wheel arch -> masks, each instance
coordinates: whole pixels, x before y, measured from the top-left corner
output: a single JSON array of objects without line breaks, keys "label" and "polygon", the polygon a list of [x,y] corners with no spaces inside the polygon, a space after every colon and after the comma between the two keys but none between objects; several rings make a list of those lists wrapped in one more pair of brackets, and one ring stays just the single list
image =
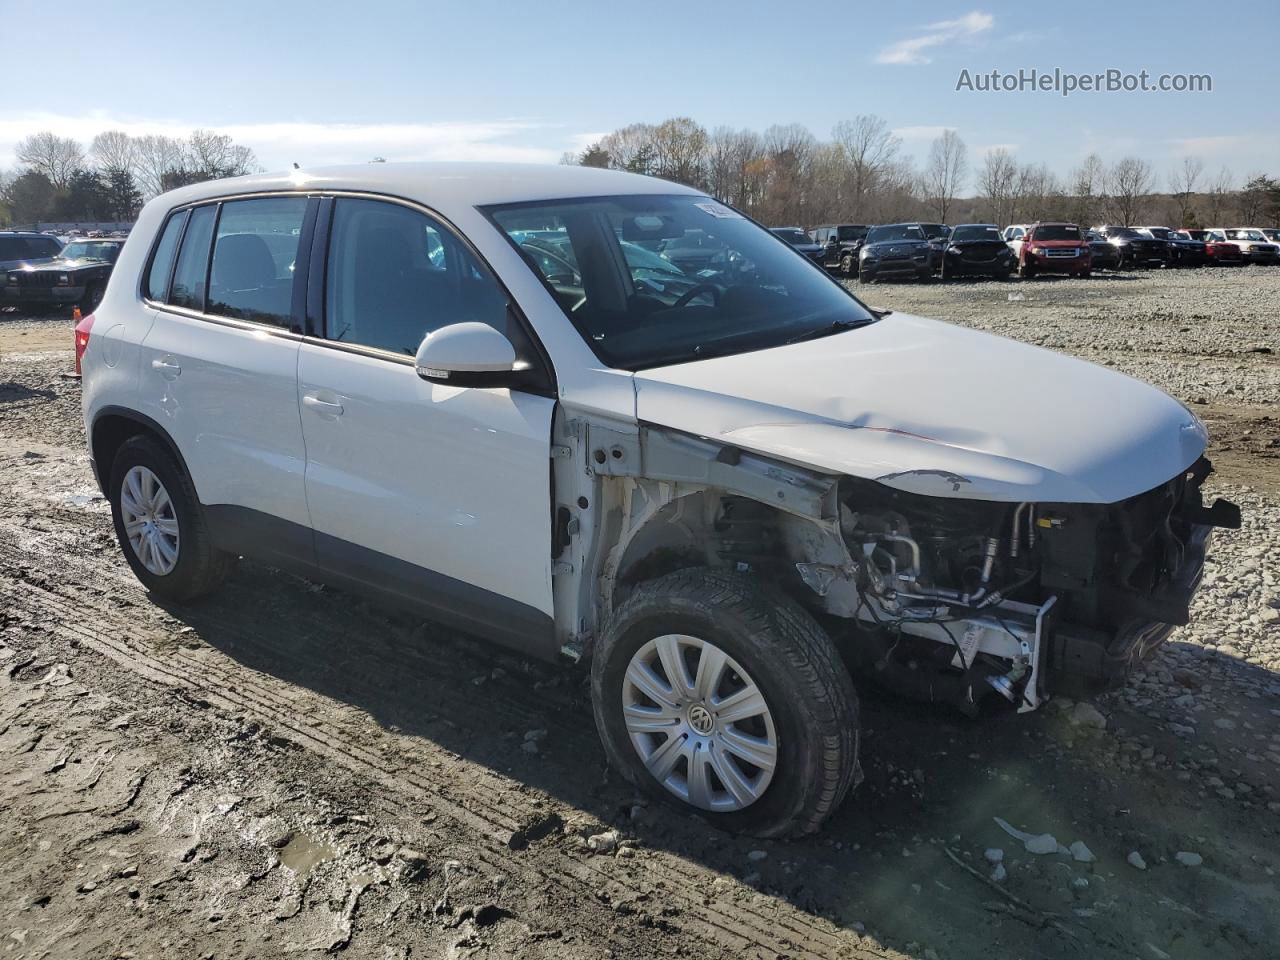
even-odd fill
[{"label": "wheel arch", "polygon": [[96,477],[100,488],[106,496],[112,464],[121,447],[133,436],[142,435],[149,436],[159,441],[172,455],[182,470],[195,486],[194,480],[181,452],[167,431],[154,419],[135,410],[118,406],[105,406],[94,416],[89,432],[89,444]]}]

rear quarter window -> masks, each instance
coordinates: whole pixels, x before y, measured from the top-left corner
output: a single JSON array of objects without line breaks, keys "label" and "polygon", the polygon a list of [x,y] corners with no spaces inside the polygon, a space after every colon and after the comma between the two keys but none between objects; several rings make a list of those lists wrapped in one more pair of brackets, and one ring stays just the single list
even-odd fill
[{"label": "rear quarter window", "polygon": [[217,208],[214,204],[195,208],[191,211],[187,228],[183,238],[168,302],[174,305],[196,310],[203,310],[207,283],[210,245]]},{"label": "rear quarter window", "polygon": [[153,252],[147,274],[144,290],[147,299],[163,302],[167,298],[169,281],[177,251],[178,242],[189,211],[183,210],[171,215],[166,223]]}]

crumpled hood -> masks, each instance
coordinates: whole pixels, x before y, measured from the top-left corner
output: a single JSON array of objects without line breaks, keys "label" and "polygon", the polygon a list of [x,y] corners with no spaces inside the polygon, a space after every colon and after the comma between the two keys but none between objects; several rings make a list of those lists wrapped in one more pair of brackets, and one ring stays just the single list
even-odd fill
[{"label": "crumpled hood", "polygon": [[1187,408],[1158,389],[1102,367],[1019,342],[933,320],[895,313],[870,326],[789,346],[643,371],[635,374],[638,418],[822,471],[857,476],[920,494],[999,501],[1112,503],[1144,492],[1180,474],[1202,454],[1208,439],[1203,425]]}]

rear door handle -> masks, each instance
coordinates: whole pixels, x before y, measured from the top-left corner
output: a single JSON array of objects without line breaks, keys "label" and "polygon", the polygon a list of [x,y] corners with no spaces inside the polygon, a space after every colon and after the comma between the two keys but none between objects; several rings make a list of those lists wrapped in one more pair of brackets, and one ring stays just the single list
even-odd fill
[{"label": "rear door handle", "polygon": [[162,375],[165,379],[173,379],[180,375],[182,370],[181,366],[170,358],[158,358],[151,361],[151,367]]},{"label": "rear door handle", "polygon": [[322,415],[333,416],[341,416],[344,412],[344,408],[341,403],[322,399],[314,394],[303,394],[303,404]]}]

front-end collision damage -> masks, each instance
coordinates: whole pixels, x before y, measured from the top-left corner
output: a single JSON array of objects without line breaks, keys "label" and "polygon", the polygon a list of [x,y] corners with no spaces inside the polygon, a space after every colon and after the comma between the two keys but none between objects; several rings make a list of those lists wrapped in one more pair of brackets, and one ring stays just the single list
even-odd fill
[{"label": "front-end collision damage", "polygon": [[556,461],[557,502],[573,511],[574,535],[554,565],[557,608],[565,651],[579,656],[630,586],[686,565],[746,570],[794,596],[821,618],[857,670],[904,694],[952,704],[962,710],[1035,709],[1051,692],[1094,690],[1121,682],[1132,665],[1182,622],[1197,584],[1211,527],[1238,525],[1238,510],[1221,500],[1210,509],[1201,504],[1200,487],[1211,468],[1204,459],[1163,485],[1118,503],[1038,503],[975,499],[965,477],[942,470],[909,471],[874,480],[828,474],[781,462],[715,440],[650,426],[582,419],[569,421],[561,431],[563,458]]}]

